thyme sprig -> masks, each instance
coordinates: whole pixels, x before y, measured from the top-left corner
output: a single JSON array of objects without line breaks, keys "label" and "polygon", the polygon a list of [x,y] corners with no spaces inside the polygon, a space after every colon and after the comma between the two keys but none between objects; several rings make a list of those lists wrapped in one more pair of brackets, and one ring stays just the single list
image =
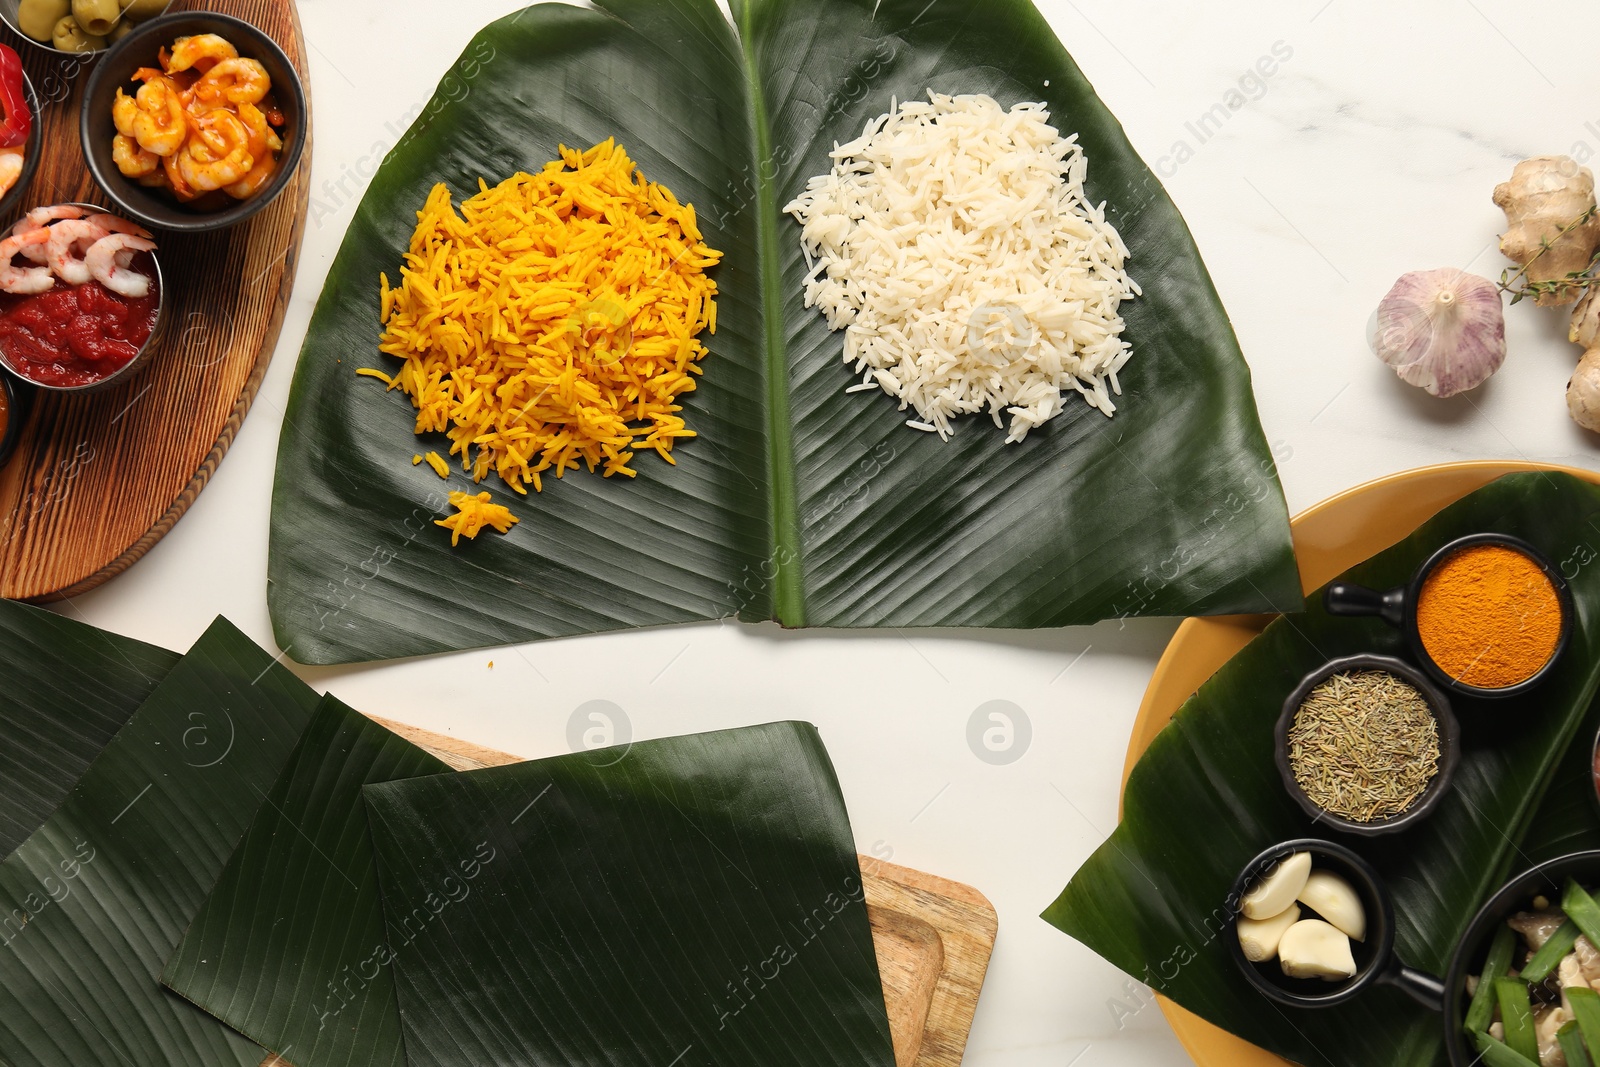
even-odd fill
[{"label": "thyme sprig", "polygon": [[1561,278],[1542,280],[1531,280],[1526,277],[1528,271],[1541,257],[1570,232],[1586,223],[1595,216],[1597,208],[1592,205],[1559,230],[1554,237],[1542,238],[1539,249],[1515,272],[1508,270],[1502,272],[1498,289],[1511,296],[1509,303],[1513,305],[1530,296],[1564,296],[1571,287],[1586,288],[1600,276],[1600,250],[1595,253],[1584,269],[1569,272]]}]

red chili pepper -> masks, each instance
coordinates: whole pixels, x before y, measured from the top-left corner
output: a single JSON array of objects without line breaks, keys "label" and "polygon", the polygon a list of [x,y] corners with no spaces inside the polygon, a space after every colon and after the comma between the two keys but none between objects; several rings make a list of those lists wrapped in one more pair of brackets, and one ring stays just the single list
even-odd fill
[{"label": "red chili pepper", "polygon": [[0,44],[0,108],[3,112],[3,119],[0,123],[0,147],[13,147],[25,145],[31,133],[33,115],[27,99],[22,64],[17,52],[8,46]]}]

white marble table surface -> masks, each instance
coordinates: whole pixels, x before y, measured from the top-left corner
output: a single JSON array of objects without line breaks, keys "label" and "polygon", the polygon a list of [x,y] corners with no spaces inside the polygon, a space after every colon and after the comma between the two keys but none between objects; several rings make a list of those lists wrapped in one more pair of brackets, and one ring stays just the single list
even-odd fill
[{"label": "white marble table surface", "polygon": [[[1450,264],[1495,277],[1503,265],[1494,244],[1502,221],[1489,192],[1527,154],[1600,152],[1600,69],[1581,37],[1593,9],[1571,0],[1522,7],[1498,0],[1229,0],[1225,3],[1038,0],[1048,19],[1186,215],[1240,336],[1292,511],[1375,476],[1424,464],[1474,458],[1528,458],[1596,467],[1600,443],[1569,423],[1562,395],[1576,358],[1561,317],[1521,305],[1508,313],[1509,361],[1491,383],[1467,397],[1442,403],[1402,385],[1367,350],[1364,330],[1376,303],[1399,273]],[[977,639],[886,635],[822,637],[728,624],[579,639],[387,665],[297,672],[360,708],[532,757],[567,751],[569,717],[591,700],[622,708],[637,739],[796,717],[818,724],[841,774],[861,850],[976,885],[998,906],[1002,931],[965,1061],[973,1067],[1174,1067],[1189,1062],[1154,1007],[1135,1012],[1121,973],[1036,917],[1115,824],[1118,777],[1135,708],[1174,622],[1141,622]],[[377,152],[421,103],[478,27],[518,6],[515,0],[300,0],[316,99],[315,210],[283,339],[255,409],[211,486],[177,528],[134,570],[62,610],[116,631],[183,650],[219,612],[271,645],[264,595],[270,489],[279,429],[295,358],[315,299]],[[965,739],[971,713],[988,700],[1010,700],[1028,715],[1033,737],[1022,758],[1001,767],[977,759]],[[1202,141],[1189,128],[1276,50],[1273,76],[1244,84],[1250,98]]]}]

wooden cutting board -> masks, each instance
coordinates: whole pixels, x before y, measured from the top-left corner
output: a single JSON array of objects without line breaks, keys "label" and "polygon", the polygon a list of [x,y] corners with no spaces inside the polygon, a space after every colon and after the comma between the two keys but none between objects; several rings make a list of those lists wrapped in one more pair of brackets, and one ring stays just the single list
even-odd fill
[{"label": "wooden cutting board", "polygon": [[[961,1061],[997,933],[998,917],[992,905],[974,888],[865,856],[860,858],[868,908],[894,1043],[897,1067],[957,1067]],[[460,770],[519,763],[521,758],[374,716],[378,722]],[[289,1067],[273,1057],[261,1067]]]},{"label": "wooden cutting board", "polygon": [[[123,385],[89,395],[36,393],[24,436],[0,474],[0,598],[59,600],[91,589],[128,568],[168,532],[203,490],[230,446],[261,384],[278,338],[295,276],[310,189],[311,135],[310,128],[297,177],[274,203],[248,222],[224,232],[196,235],[157,234],[166,289],[164,335],[146,367]],[[79,138],[79,104],[93,61],[47,53],[0,26],[0,39],[20,52],[40,103],[44,145],[39,170],[23,202],[31,205],[76,202],[107,203],[87,171]],[[204,9],[238,16],[272,35],[306,79],[305,46],[294,0],[179,0],[171,10]]]}]

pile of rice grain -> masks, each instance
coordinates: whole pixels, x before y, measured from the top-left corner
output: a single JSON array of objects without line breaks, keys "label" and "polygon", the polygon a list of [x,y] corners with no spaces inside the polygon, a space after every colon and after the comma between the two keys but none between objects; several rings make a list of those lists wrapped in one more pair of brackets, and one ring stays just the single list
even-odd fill
[{"label": "pile of rice grain", "polygon": [[821,308],[831,329],[845,329],[844,358],[863,378],[848,391],[881,389],[918,414],[907,425],[948,438],[954,416],[987,410],[999,427],[1004,413],[1011,415],[1007,442],[1019,442],[1034,428],[1063,411],[1065,391],[1074,391],[1109,417],[1115,410],[1118,371],[1130,357],[1118,305],[1141,291],[1123,269],[1129,253],[1103,210],[1084,199],[1086,159],[1075,138],[1061,138],[1042,103],[1018,103],[1009,112],[988,95],[945,96],[930,92],[928,102],[910,101],[868,123],[860,139],[834,148],[832,171],[811,179],[805,192],[784,209],[799,221],[808,263],[805,305]]},{"label": "pile of rice grain", "polygon": [[703,243],[692,205],[680,204],[665,187],[646,180],[622,148],[609,139],[583,153],[566,148],[537,174],[520,173],[492,188],[485,184],[455,212],[447,186],[435,186],[419,217],[397,288],[382,277],[380,351],[404,362],[393,376],[366,367],[357,371],[405,391],[417,409],[416,433],[443,432],[475,482],[494,472],[519,493],[542,488],[541,474],[553,469],[557,477],[578,465],[632,477],[635,449],[653,450],[669,462],[674,441],[693,435],[680,415],[680,397],[693,390],[706,350],[696,336],[716,328],[715,283],[704,274],[721,256]]}]

